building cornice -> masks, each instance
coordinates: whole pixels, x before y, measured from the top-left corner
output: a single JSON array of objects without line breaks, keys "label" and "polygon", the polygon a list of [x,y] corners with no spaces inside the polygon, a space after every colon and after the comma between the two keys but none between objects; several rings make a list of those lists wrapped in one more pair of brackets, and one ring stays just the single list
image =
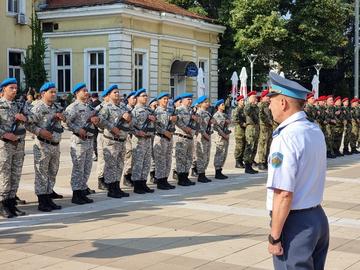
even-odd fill
[{"label": "building cornice", "polygon": [[49,20],[60,19],[75,18],[110,15],[123,15],[127,17],[136,17],[145,20],[166,23],[164,24],[176,25],[208,32],[223,33],[227,29],[223,26],[209,23],[202,20],[192,18],[185,16],[170,13],[147,10],[146,9],[124,4],[110,4],[112,5],[107,5],[61,9],[53,10],[49,10],[38,12],[38,16],[40,20]]}]

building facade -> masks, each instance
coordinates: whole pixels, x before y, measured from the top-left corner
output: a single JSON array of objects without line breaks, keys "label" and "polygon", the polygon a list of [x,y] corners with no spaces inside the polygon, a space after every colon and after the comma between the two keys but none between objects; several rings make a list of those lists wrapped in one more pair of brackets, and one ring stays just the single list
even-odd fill
[{"label": "building facade", "polygon": [[143,87],[149,90],[151,97],[156,96],[159,91],[170,91],[173,96],[186,91],[196,93],[197,86],[196,77],[198,67],[202,67],[204,71],[204,79],[207,94],[213,99],[217,99],[218,89],[218,35],[224,31],[224,27],[214,24],[208,18],[197,15],[160,0],[126,0],[120,1],[98,0],[78,1],[68,0],[52,0],[41,6],[38,16],[42,23],[47,46],[45,65],[49,80],[56,82],[60,94],[69,92],[72,86],[79,81],[86,81],[90,92],[100,92],[110,84],[118,84],[124,93]]}]

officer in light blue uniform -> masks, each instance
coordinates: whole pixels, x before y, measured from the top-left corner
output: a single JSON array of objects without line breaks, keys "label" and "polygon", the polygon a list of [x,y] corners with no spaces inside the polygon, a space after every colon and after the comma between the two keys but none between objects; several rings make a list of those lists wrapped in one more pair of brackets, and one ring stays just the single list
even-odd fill
[{"label": "officer in light blue uniform", "polygon": [[273,139],[268,160],[269,166],[267,185],[267,208],[270,212],[272,219],[268,250],[273,256],[275,270],[324,269],[329,243],[329,227],[327,218],[321,206],[324,190],[326,170],[326,145],[324,135],[317,125],[307,120],[303,107],[309,91],[296,82],[284,78],[271,72],[269,76],[271,81],[270,100],[270,108],[275,121],[280,124],[273,134]]}]

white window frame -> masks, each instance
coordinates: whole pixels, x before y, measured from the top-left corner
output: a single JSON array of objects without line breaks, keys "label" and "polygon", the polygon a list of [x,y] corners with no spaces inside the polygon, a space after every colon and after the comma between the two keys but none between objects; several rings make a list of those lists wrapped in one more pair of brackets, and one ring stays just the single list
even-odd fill
[{"label": "white window frame", "polygon": [[198,68],[200,68],[200,62],[204,62],[204,64],[205,70],[203,70],[204,72],[205,81],[204,81],[206,89],[205,88],[205,93],[208,97],[210,93],[210,88],[209,90],[210,84],[210,77],[209,62],[209,58],[205,58],[199,57],[198,60]]},{"label": "white window frame", "polygon": [[[18,10],[16,11],[9,11],[9,9],[8,0],[4,0],[6,1],[6,14],[9,16],[15,16],[20,13],[26,15],[26,0],[17,0],[18,4]],[[16,1],[14,0],[13,0],[11,1]]]},{"label": "white window frame", "polygon": [[73,60],[72,53],[72,49],[68,48],[65,49],[57,50],[52,50],[52,60],[51,73],[52,81],[54,81],[56,85],[57,89],[59,87],[58,82],[58,70],[60,69],[64,70],[69,68],[65,68],[65,66],[61,68],[58,68],[57,63],[57,56],[60,54],[70,53],[70,89],[69,88],[68,92],[59,92],[60,94],[63,93],[68,93],[71,91],[72,87],[73,70],[72,69]]},{"label": "white window frame", "polygon": [[[10,73],[9,70],[11,66],[10,65],[9,60],[10,62],[9,54],[10,52],[19,53],[21,54],[21,63],[23,63],[26,55],[26,50],[22,49],[12,48],[8,48],[7,51],[7,76],[10,77]],[[25,75],[24,74],[23,69],[20,65],[20,82],[18,82],[19,87],[20,86],[23,86],[24,84]],[[15,66],[14,67],[15,69]]]},{"label": "white window frame", "polygon": [[135,64],[135,60],[136,54],[143,54],[143,85],[142,87],[148,90],[149,90],[149,53],[147,49],[137,48],[135,48],[133,54],[132,72],[133,76],[132,75],[133,84],[133,88],[136,89],[135,80],[135,68],[136,68]]},{"label": "white window frame", "polygon": [[104,64],[102,65],[104,69],[104,91],[106,88],[107,82],[106,77],[107,79],[107,61],[106,48],[88,48],[84,49],[84,80],[86,83],[89,90],[90,91],[91,90],[90,73],[90,53],[99,52],[103,52],[104,56]]}]

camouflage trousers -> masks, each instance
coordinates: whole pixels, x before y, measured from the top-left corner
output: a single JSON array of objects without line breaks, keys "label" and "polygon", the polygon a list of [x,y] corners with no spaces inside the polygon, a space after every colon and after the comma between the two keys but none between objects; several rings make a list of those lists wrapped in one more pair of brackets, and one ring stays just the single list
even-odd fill
[{"label": "camouflage trousers", "polygon": [[260,129],[257,153],[258,155],[258,163],[267,163],[267,158],[269,153],[272,136],[272,128],[265,125],[260,125]]},{"label": "camouflage trousers", "polygon": [[35,143],[33,147],[34,156],[35,178],[35,194],[38,195],[51,194],[55,185],[57,172],[58,172],[60,160],[60,145],[53,145],[42,142],[36,139]]},{"label": "camouflage trousers", "polygon": [[104,169],[105,163],[103,151],[103,134],[101,133],[99,133],[97,137],[97,149],[98,153],[97,168],[97,176],[98,178],[102,178],[104,175]]},{"label": "camouflage trousers", "polygon": [[245,128],[241,127],[238,125],[236,125],[235,128],[235,153],[234,151],[235,160],[242,161],[243,159],[244,152],[245,146]]},{"label": "camouflage trousers", "polygon": [[151,153],[151,162],[150,171],[152,172],[156,171],[155,170],[156,165],[155,167],[154,151],[153,148],[155,136],[152,136],[151,139],[151,144],[152,148]]},{"label": "camouflage trousers", "polygon": [[200,133],[195,136],[195,157],[196,163],[197,173],[205,173],[209,163],[210,157],[211,141],[211,137],[209,141],[207,140],[206,140]]},{"label": "camouflage trousers", "polygon": [[73,191],[80,190],[84,190],[88,188],[87,184],[91,171],[93,161],[92,157],[93,151],[93,137],[86,140],[83,140],[76,136],[72,134],[71,140],[70,153],[73,165],[72,169],[71,178],[71,186]]},{"label": "camouflage trousers", "polygon": [[185,138],[178,136],[175,135],[175,157],[176,169],[177,173],[188,173],[191,167],[193,160],[193,146],[194,144],[192,139]]},{"label": "camouflage trousers", "polygon": [[148,175],[150,170],[151,162],[152,147],[151,142],[151,137],[144,138],[140,137],[133,136],[132,139],[132,160],[133,164],[132,171],[132,175],[131,177],[132,181],[140,181],[147,180]]},{"label": "camouflage trousers", "polygon": [[333,136],[334,132],[333,129],[334,129],[332,125],[328,124],[326,126],[325,138],[327,147],[327,151],[331,153],[332,154],[334,154],[334,140]]},{"label": "camouflage trousers", "polygon": [[359,137],[359,126],[357,122],[353,120],[352,123],[351,138],[350,142],[351,150],[355,150],[357,145],[356,146],[357,142],[357,141]]},{"label": "camouflage trousers", "polygon": [[128,135],[126,141],[126,150],[125,157],[124,170],[124,174],[127,175],[132,173],[132,140],[132,136],[130,135]]},{"label": "camouflage trousers", "polygon": [[167,139],[159,136],[155,136],[154,139],[153,149],[155,168],[155,178],[157,179],[168,178],[171,168],[173,141],[172,139],[170,140]]},{"label": "camouflage trousers", "polygon": [[335,126],[333,136],[333,142],[334,150],[339,151],[339,149],[340,149],[343,136],[343,133],[344,129],[343,125],[339,126]]},{"label": "camouflage trousers", "polygon": [[[193,148],[192,155],[192,163],[191,168],[197,168],[196,157],[196,143],[194,139],[193,141],[193,145],[192,150]],[[196,137],[198,133],[196,131],[196,133],[193,138],[195,138]]]},{"label": "camouflage trousers", "polygon": [[24,153],[25,141],[23,140],[16,145],[0,140],[0,201],[8,199],[14,198],[17,192],[19,185],[22,170],[24,159]]},{"label": "camouflage trousers", "polygon": [[245,130],[246,142],[243,161],[246,163],[252,164],[254,160],[257,150],[258,141],[259,135],[259,126],[255,125],[248,125]]},{"label": "camouflage trousers", "polygon": [[349,147],[351,136],[352,126],[350,121],[349,123],[345,124],[344,127],[344,141],[343,146],[344,144],[344,150],[348,150],[349,148]]},{"label": "camouflage trousers", "polygon": [[103,137],[103,153],[105,161],[104,172],[104,180],[107,184],[116,182],[120,181],[124,166],[125,146],[125,138],[123,142],[117,141]]},{"label": "camouflage trousers", "polygon": [[228,149],[229,145],[229,141],[224,139],[224,138],[217,133],[216,132],[213,136],[216,147],[214,161],[214,166],[216,170],[223,168],[224,165],[227,157]]}]

